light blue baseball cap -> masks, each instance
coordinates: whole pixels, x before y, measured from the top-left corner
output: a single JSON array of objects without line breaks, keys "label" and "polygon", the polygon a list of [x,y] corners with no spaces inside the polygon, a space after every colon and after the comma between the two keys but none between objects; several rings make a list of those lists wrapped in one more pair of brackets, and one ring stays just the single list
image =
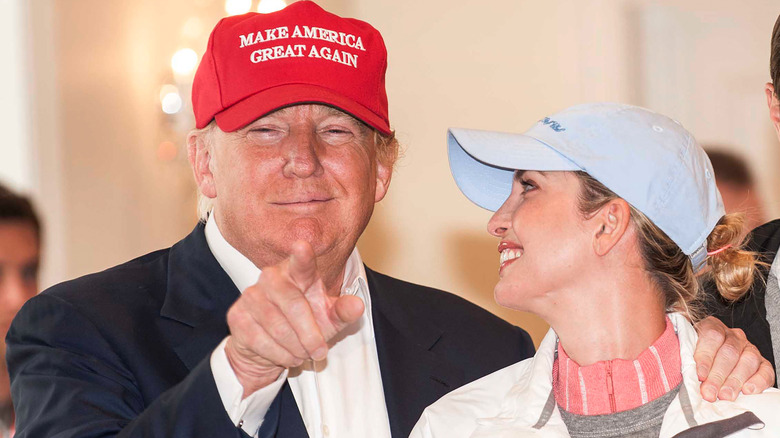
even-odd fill
[{"label": "light blue baseball cap", "polygon": [[725,212],[709,158],[690,133],[675,120],[643,108],[615,103],[593,103],[574,106],[542,119],[522,134],[451,128],[448,133],[448,145],[450,168],[458,187],[475,204],[492,211],[497,210],[508,197],[511,191],[514,170],[567,171],[585,171],[644,214],[673,240],[691,260],[695,271],[704,266],[707,254],[707,238]]}]

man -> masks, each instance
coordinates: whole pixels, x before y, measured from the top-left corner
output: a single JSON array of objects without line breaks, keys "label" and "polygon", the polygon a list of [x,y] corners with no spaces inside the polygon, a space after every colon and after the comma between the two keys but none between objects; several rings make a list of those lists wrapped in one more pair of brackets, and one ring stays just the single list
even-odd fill
[{"label": "man", "polygon": [[745,213],[745,225],[746,233],[765,222],[766,218],[763,204],[758,194],[757,187],[750,168],[743,158],[735,153],[723,149],[707,148],[707,154],[712,164],[718,189],[721,194],[725,208],[727,213],[740,212]]},{"label": "man", "polygon": [[534,349],[528,334],[455,296],[383,276],[364,267],[354,245],[388,187],[398,145],[389,126],[384,81],[386,53],[380,34],[366,23],[329,14],[311,2],[298,2],[273,15],[251,14],[223,19],[215,28],[194,81],[193,100],[198,129],[188,137],[189,154],[207,218],[192,234],[168,250],[158,251],[112,269],[56,286],[37,298],[20,313],[9,336],[9,360],[18,415],[17,437],[75,436],[214,437],[243,436],[407,436],[423,408],[453,388],[530,355]]},{"label": "man", "polygon": [[[759,273],[763,281],[755,282],[753,290],[737,303],[729,303],[719,298],[712,284],[708,290],[710,296],[708,302],[709,311],[731,327],[744,327],[747,338],[757,346],[763,356],[770,361],[776,374],[780,369],[780,281],[780,258],[776,257],[780,243],[780,219],[776,219],[754,229],[749,235],[748,248],[759,253],[766,265]],[[772,32],[770,47],[770,72],[771,82],[766,83],[764,88],[770,119],[780,141],[780,100],[777,87],[780,82],[780,17],[779,15]]]},{"label": "man", "polygon": [[[39,220],[29,200],[12,192],[0,184],[0,325],[3,334],[7,333],[9,327],[14,316],[26,301],[38,292],[37,274],[39,265],[41,233]],[[8,437],[13,427],[13,411],[8,373],[4,360],[0,366],[0,437]],[[0,342],[0,350],[4,358],[6,349],[5,342]]]},{"label": "man", "polygon": [[271,15],[251,14],[223,19],[214,29],[192,86],[197,129],[188,136],[189,155],[207,220],[172,248],[150,254],[110,270],[58,285],[30,302],[18,316],[9,335],[9,363],[21,437],[157,436],[406,437],[425,406],[450,390],[530,355],[534,349],[527,334],[453,295],[387,277],[364,267],[354,245],[389,186],[397,146],[388,119],[384,80],[386,53],[380,34],[366,23],[329,14],[312,2],[301,1]]}]

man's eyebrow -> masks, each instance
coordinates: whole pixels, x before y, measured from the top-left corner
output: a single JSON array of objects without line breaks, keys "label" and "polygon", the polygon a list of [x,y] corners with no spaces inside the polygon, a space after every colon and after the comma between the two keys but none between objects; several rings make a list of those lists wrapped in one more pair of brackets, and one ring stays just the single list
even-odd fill
[{"label": "man's eyebrow", "polygon": [[357,118],[346,112],[337,108],[332,106],[324,105],[324,110],[328,115],[339,116],[343,116],[347,117],[356,123],[365,124]]},{"label": "man's eyebrow", "polygon": [[349,117],[353,117],[352,116],[345,112],[335,107],[327,105],[323,105],[323,110],[332,115],[344,115]]},{"label": "man's eyebrow", "polygon": [[374,130],[370,126],[361,120],[354,116],[346,112],[335,107],[325,105],[324,111],[329,115],[336,116],[347,117],[362,133],[366,133]]}]

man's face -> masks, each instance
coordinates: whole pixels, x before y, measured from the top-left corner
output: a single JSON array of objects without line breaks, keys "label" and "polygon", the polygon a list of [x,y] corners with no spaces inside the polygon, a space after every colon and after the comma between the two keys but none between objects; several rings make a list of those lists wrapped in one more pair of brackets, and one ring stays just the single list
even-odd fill
[{"label": "man's face", "polygon": [[721,195],[726,213],[745,213],[745,223],[744,232],[746,233],[767,221],[765,215],[763,205],[753,186],[749,185],[742,185],[729,182],[716,182],[719,191]]},{"label": "man's face", "polygon": [[208,158],[208,170],[193,162],[201,193],[214,199],[214,213],[219,229],[229,243],[260,267],[276,264],[288,256],[293,241],[304,240],[312,244],[321,268],[341,272],[345,261],[368,222],[375,203],[384,197],[392,170],[376,161],[373,130],[349,115],[325,105],[307,104],[284,108],[261,118],[237,131],[227,133],[215,128]]},{"label": "man's face", "polygon": [[37,276],[39,263],[39,242],[34,226],[24,221],[7,221],[0,223],[0,326],[4,338],[14,316],[24,303],[38,292]]}]

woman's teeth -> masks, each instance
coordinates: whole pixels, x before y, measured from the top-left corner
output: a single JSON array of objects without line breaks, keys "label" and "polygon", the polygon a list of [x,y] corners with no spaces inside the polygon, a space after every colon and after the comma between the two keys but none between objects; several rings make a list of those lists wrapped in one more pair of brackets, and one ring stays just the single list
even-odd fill
[{"label": "woman's teeth", "polygon": [[523,253],[522,249],[516,248],[518,249],[506,249],[500,252],[500,263],[502,264],[508,261],[521,257]]}]

